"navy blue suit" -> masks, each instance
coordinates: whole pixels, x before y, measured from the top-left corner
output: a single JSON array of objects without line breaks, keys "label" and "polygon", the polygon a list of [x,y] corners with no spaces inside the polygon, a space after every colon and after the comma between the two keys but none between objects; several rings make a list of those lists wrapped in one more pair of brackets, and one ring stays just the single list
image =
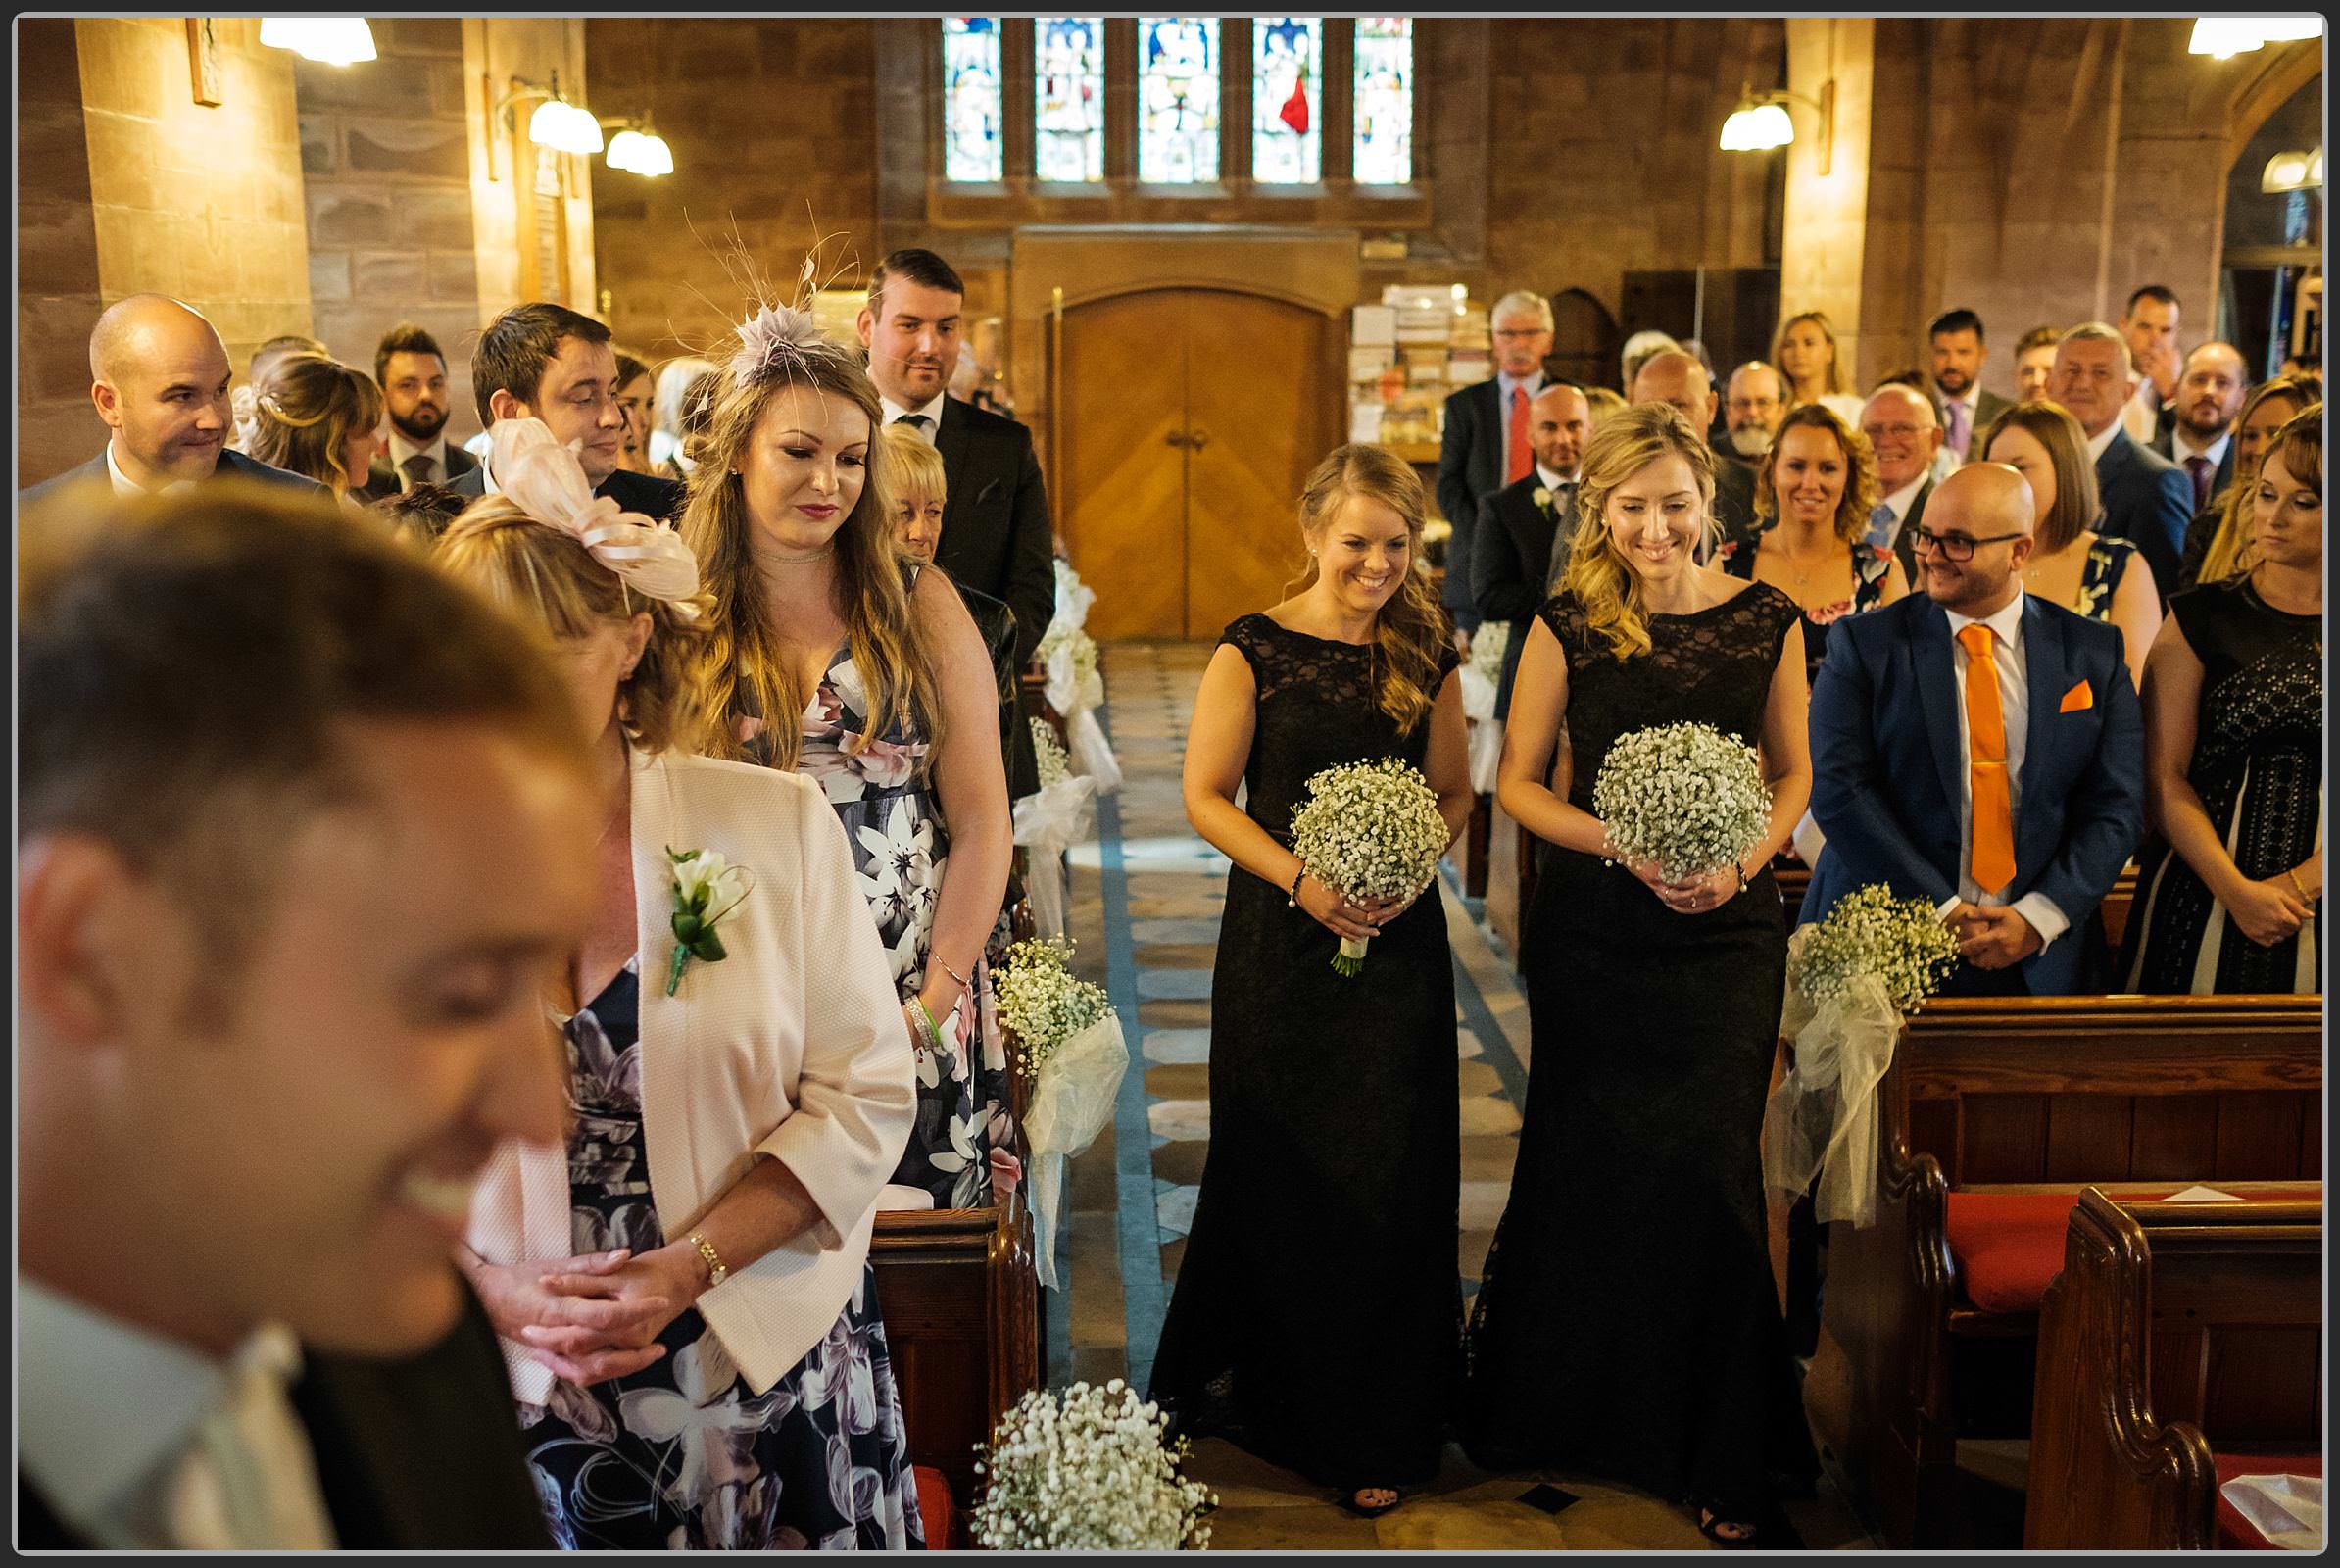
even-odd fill
[{"label": "navy blue suit", "polygon": [[2162,602],[2178,586],[2185,534],[2195,511],[2191,480],[2184,470],[2152,449],[2138,446],[2124,431],[2118,431],[2095,466],[2103,513],[2097,531],[2109,537],[2129,539],[2137,545],[2151,568]]},{"label": "navy blue suit", "polygon": [[[1921,592],[1835,623],[1811,699],[1812,812],[1827,840],[1802,907],[1802,921],[1823,919],[1837,899],[1868,883],[1888,883],[1896,894],[1939,904],[1959,894],[1965,713],[1956,683],[1952,634],[1946,612]],[[2075,994],[2087,983],[2082,964],[2097,907],[2143,836],[2144,765],[2141,706],[2124,662],[2119,629],[2026,595],[2023,640],[2028,706],[2025,751],[2017,791],[2016,876],[2000,896],[2007,904],[2035,891],[2056,905],[2072,928],[2017,968],[2033,995]],[[2084,681],[2090,706],[2063,712],[2066,697]]]},{"label": "navy blue suit", "polygon": [[[105,450],[78,466],[20,492],[19,508],[31,509],[59,492],[85,485],[103,486],[110,495],[112,483]],[[276,468],[237,452],[222,449],[212,476],[255,479],[322,494],[324,487],[307,476]]]}]

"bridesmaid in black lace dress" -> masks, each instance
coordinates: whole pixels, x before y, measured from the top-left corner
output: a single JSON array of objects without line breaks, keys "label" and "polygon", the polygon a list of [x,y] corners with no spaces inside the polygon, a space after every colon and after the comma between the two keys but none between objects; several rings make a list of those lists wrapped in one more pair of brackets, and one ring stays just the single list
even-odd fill
[{"label": "bridesmaid in black lace dress", "polygon": [[2284,427],[2259,470],[2253,495],[2255,565],[2246,575],[2175,593],[2149,661],[2145,688],[2149,807],[2158,837],[2143,853],[2128,953],[2121,967],[2130,990],[2149,994],[2320,993],[2323,779],[2321,408],[2316,404]]},{"label": "bridesmaid in black lace dress", "polygon": [[[1426,501],[1412,468],[1379,446],[1345,446],[1317,467],[1301,499],[1301,527],[1314,560],[1298,596],[1230,625],[1197,693],[1186,755],[1184,796],[1194,829],[1233,860],[1213,982],[1209,1151],[1194,1218],[1154,1363],[1151,1391],[1191,1436],[1219,1430],[1248,1449],[1341,1490],[1343,1507],[1370,1515],[1396,1505],[1396,1486],[1436,1474],[1459,1370],[1461,1300],[1456,1261],[1459,1160],[1453,981],[1444,913],[1435,885],[1409,903],[1353,905],[1301,870],[1289,846],[1292,815],[1318,770],[1394,755],[1424,769],[1452,837],[1467,819],[1471,799],[1455,659],[1418,558]],[[1361,974],[1344,980],[1330,964],[1341,936],[1372,937]]]},{"label": "bridesmaid in black lace dress", "polygon": [[[1712,494],[1712,461],[1699,433],[1672,408],[1643,404],[1612,416],[1586,449],[1570,570],[1528,637],[1508,722],[1498,792],[1506,809],[1550,845],[1523,940],[1535,1048],[1512,1193],[1490,1251],[1471,1329],[1465,1442],[1480,1463],[1506,1469],[1562,1468],[1605,1474],[1686,1503],[1719,1545],[1793,1544],[1774,1486],[1808,1484],[1817,1472],[1767,1253],[1757,1143],[1784,985],[1785,926],[1770,862],[1806,806],[1810,786],[1801,610],[1783,591],[1692,563]],[[1775,800],[1766,833],[1737,865],[1686,884],[1666,884],[1652,866],[1613,863],[1605,824],[1590,813],[1594,778],[1611,745],[1625,732],[1687,720],[1757,741]]]}]

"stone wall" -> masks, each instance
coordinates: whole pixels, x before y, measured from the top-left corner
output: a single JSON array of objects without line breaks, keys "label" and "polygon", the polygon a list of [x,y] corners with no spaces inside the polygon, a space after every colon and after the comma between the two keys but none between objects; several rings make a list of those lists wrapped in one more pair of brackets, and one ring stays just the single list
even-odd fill
[{"label": "stone wall", "polygon": [[91,406],[87,343],[92,323],[103,307],[98,287],[99,268],[73,21],[23,20],[18,24],[19,115],[17,483],[33,484],[91,456],[104,432]]},{"label": "stone wall", "polygon": [[431,331],[448,357],[452,389],[449,432],[459,441],[478,428],[467,394],[469,362],[481,318],[466,130],[462,21],[454,18],[372,19],[378,59],[349,68],[299,61],[294,65],[308,221],[308,265],[316,333],[337,357],[370,373],[381,333],[400,320],[414,320]]}]

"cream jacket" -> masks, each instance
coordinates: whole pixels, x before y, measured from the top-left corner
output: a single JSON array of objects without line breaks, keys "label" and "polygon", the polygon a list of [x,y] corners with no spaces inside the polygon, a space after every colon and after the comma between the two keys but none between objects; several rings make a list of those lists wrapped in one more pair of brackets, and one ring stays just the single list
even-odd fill
[{"label": "cream jacket", "polygon": [[[747,763],[635,753],[631,827],[641,978],[640,1077],[650,1185],[664,1237],[675,1242],[761,1156],[781,1161],[803,1182],[822,1216],[807,1233],[740,1268],[696,1304],[755,1394],[762,1394],[827,1334],[861,1282],[877,1194],[898,1163],[914,1121],[914,1061],[885,954],[860,892],[843,829],[819,787],[800,776]],[[469,1243],[491,1264],[573,1256],[566,1151],[559,1146],[512,1141],[497,1152],[473,1200]],[[752,891],[717,930],[728,956],[717,962],[694,960],[668,998],[673,898],[668,850],[714,850],[752,874]],[[502,1342],[515,1393],[523,1401],[544,1403],[554,1377],[519,1342]]]}]

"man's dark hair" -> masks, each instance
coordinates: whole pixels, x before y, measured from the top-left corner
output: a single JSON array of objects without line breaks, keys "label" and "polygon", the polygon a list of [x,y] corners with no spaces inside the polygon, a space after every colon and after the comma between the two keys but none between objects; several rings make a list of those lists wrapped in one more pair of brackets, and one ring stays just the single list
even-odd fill
[{"label": "man's dark hair", "polygon": [[1927,341],[1937,336],[1965,331],[1974,333],[1978,342],[1986,341],[1982,319],[1974,311],[1965,308],[1954,308],[1935,318],[1927,329]]},{"label": "man's dark hair", "polygon": [[584,768],[582,738],[558,674],[524,629],[380,529],[354,527],[342,508],[252,481],[226,477],[170,498],[91,505],[86,496],[37,509],[20,534],[20,839],[70,831],[105,840],[143,873],[164,880],[200,910],[212,974],[232,983],[274,896],[274,846],[307,814],[366,796],[367,781],[350,759],[348,725],[370,720],[485,721],[525,736],[557,765]]},{"label": "man's dark hair", "polygon": [[2149,299],[2177,310],[2180,306],[2179,298],[2169,287],[2159,284],[2148,284],[2139,287],[2130,295],[2124,308],[2124,316],[2133,317],[2136,305],[2141,300]]},{"label": "man's dark hair", "polygon": [[498,316],[483,332],[472,361],[472,380],[477,416],[483,427],[491,427],[495,417],[490,406],[493,393],[503,389],[533,408],[547,366],[558,355],[561,340],[573,336],[593,345],[610,342],[611,329],[589,317],[552,302],[530,302],[510,308]]},{"label": "man's dark hair", "polygon": [[400,352],[429,355],[438,358],[443,374],[447,368],[447,359],[432,334],[419,325],[412,322],[401,322],[386,331],[378,343],[374,363],[374,375],[377,383],[387,386],[386,368],[391,357]]},{"label": "man's dark hair", "polygon": [[965,289],[961,276],[939,255],[927,249],[906,248],[892,252],[881,261],[871,277],[868,293],[868,307],[874,316],[881,315],[884,286],[889,280],[900,278],[925,287],[952,292],[964,297]]},{"label": "man's dark hair", "polygon": [[389,521],[398,535],[426,551],[473,498],[439,484],[415,484],[412,488],[377,499],[367,507]]}]

